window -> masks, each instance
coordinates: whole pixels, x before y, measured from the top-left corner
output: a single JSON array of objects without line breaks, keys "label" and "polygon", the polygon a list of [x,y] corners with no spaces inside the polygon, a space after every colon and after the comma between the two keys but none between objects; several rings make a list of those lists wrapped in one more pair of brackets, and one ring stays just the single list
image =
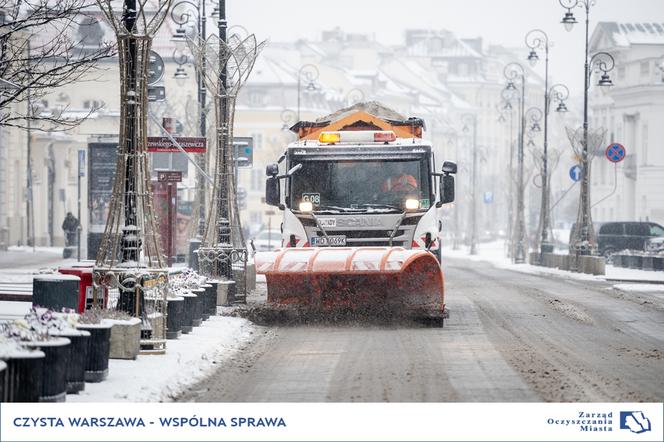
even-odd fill
[{"label": "window", "polygon": [[625,229],[626,231],[626,235],[631,236],[648,236],[650,231],[648,224],[644,223],[626,223]]},{"label": "window", "polygon": [[264,92],[262,91],[251,91],[249,94],[249,105],[252,107],[260,107],[265,105],[266,103],[266,98],[267,98]]},{"label": "window", "polygon": [[650,235],[653,236],[664,236],[664,228],[661,226],[657,224],[651,224],[650,227]]},{"label": "window", "polygon": [[605,235],[622,235],[623,233],[623,225],[620,223],[608,223],[603,225],[602,225],[599,231],[600,234]]},{"label": "window", "polygon": [[650,75],[650,62],[648,61],[644,61],[640,63],[640,73],[641,77],[646,77]]}]

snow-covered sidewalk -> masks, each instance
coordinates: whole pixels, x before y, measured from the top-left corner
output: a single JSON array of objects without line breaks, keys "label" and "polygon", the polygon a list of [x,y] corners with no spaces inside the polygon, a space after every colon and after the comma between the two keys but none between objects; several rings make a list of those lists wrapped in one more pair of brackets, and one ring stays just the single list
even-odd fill
[{"label": "snow-covered sidewalk", "polygon": [[263,329],[244,319],[225,316],[212,316],[199,327],[195,327],[192,333],[186,334],[175,340],[168,340],[165,355],[139,355],[136,360],[123,360],[111,359],[109,363],[109,374],[107,379],[100,383],[85,383],[85,390],[77,394],[67,396],[67,402],[118,402],[169,401],[198,381],[211,374],[220,363],[230,359],[252,341],[258,333],[265,333]]},{"label": "snow-covered sidewalk", "polygon": [[648,271],[623,268],[606,265],[606,275],[592,275],[527,264],[514,264],[505,255],[505,245],[503,241],[496,241],[488,243],[482,243],[478,245],[478,255],[470,255],[467,247],[461,247],[458,251],[450,248],[443,248],[443,264],[446,257],[488,262],[498,268],[502,268],[523,273],[542,275],[548,275],[587,281],[600,281],[617,282],[612,286],[621,291],[658,292],[664,293],[664,272]]},{"label": "snow-covered sidewalk", "polygon": [[[219,315],[212,316],[189,334],[184,334],[176,340],[168,340],[165,355],[139,355],[136,360],[109,360],[109,377],[101,383],[86,383],[85,390],[77,395],[67,395],[67,402],[106,402],[121,401],[130,402],[153,401],[169,401],[198,381],[211,374],[220,363],[231,358],[249,344],[257,334],[266,332],[264,328],[256,326],[245,319]],[[32,252],[32,248],[11,248],[10,252],[0,252],[0,285],[23,284],[30,285],[35,274],[58,266],[75,264],[76,260],[62,260],[61,249],[37,248],[37,252]],[[0,321],[18,319],[27,314],[31,307],[31,302],[0,301]]]}]

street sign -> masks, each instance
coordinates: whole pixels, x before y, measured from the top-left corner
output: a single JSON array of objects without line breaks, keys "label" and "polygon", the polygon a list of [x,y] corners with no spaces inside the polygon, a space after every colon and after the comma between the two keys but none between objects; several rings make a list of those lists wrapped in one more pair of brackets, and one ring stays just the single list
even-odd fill
[{"label": "street sign", "polygon": [[[186,152],[197,153],[205,152],[206,148],[206,137],[173,137],[177,142]],[[174,145],[169,137],[147,137],[147,142],[148,152],[179,152],[179,149]]]},{"label": "street sign", "polygon": [[157,52],[150,50],[149,54],[148,75],[147,82],[150,87],[154,85],[160,80],[161,80],[164,74],[164,63],[162,58]]},{"label": "street sign", "polygon": [[252,137],[233,137],[234,158],[237,163],[238,168],[251,168],[253,165],[253,146],[254,146]]},{"label": "street sign", "polygon": [[533,183],[535,187],[540,188],[543,186],[543,179],[541,174],[536,174],[538,175],[534,175],[533,179]]},{"label": "street sign", "polygon": [[493,201],[493,193],[489,191],[488,191],[484,193],[484,203],[487,204],[491,204]]},{"label": "street sign", "polygon": [[148,101],[150,102],[163,101],[166,99],[165,88],[164,86],[148,86]]},{"label": "street sign", "polygon": [[164,182],[168,183],[181,182],[182,180],[182,171],[157,171],[158,182]]},{"label": "street sign", "polygon": [[569,175],[572,180],[572,181],[577,182],[581,180],[582,176],[582,170],[581,166],[577,164],[572,167],[569,171]]},{"label": "street sign", "polygon": [[605,152],[605,155],[610,162],[616,163],[620,162],[624,159],[626,155],[626,151],[623,145],[617,143],[613,143],[608,146]]}]

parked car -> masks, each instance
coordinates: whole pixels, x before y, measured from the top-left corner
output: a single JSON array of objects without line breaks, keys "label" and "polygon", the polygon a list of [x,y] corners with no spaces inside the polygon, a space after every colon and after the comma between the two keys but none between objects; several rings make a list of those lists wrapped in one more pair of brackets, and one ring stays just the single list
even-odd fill
[{"label": "parked car", "polygon": [[604,256],[608,256],[618,251],[626,249],[633,250],[644,250],[645,245],[648,240],[655,237],[664,237],[664,228],[658,224],[650,222],[608,222],[600,225],[597,235],[599,252]]},{"label": "parked car", "polygon": [[270,251],[275,249],[281,247],[282,236],[280,230],[261,230],[252,240],[256,251]]},{"label": "parked car", "polygon": [[[664,227],[656,223],[648,222],[594,222],[593,224],[597,237],[599,253],[607,258],[614,253],[625,249],[632,250],[644,250],[648,241],[652,238],[664,237]],[[570,232],[570,244],[572,241],[571,236],[575,229],[576,223],[574,223]]]}]

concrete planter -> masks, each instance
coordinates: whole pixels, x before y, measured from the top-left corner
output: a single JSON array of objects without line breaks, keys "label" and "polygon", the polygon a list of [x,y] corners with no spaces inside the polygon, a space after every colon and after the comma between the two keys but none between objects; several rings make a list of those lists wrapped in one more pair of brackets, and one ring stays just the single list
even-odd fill
[{"label": "concrete planter", "polygon": [[32,301],[33,305],[48,308],[54,311],[60,311],[64,308],[77,311],[79,303],[79,290],[80,280],[79,276],[60,274],[36,275],[33,280],[33,288]]},{"label": "concrete planter", "polygon": [[181,295],[184,299],[184,308],[182,326],[182,333],[185,334],[192,332],[193,328],[193,322],[195,306],[196,299],[196,295],[190,292],[185,292]]},{"label": "concrete planter", "polygon": [[78,324],[76,329],[85,330],[90,332],[90,337],[86,363],[85,378],[85,382],[101,382],[107,378],[108,374],[110,347],[110,339],[112,324],[103,323],[101,324]]},{"label": "concrete planter", "polygon": [[71,341],[69,348],[69,362],[67,368],[66,380],[67,384],[67,394],[73,394],[84,390],[85,386],[85,368],[89,346],[90,334],[88,331],[82,330],[71,329],[58,332],[55,336],[67,338]]},{"label": "concrete planter", "polygon": [[626,267],[630,268],[631,269],[640,269],[642,264],[642,257],[638,255],[623,255],[626,259]]},{"label": "concrete planter", "polygon": [[180,337],[182,333],[182,328],[184,320],[184,297],[167,298],[167,322],[166,339],[176,339]]},{"label": "concrete planter", "polygon": [[200,294],[201,298],[201,316],[203,321],[208,320],[210,316],[210,311],[209,306],[210,304],[209,299],[211,295],[211,291],[213,287],[210,283],[206,283],[199,286],[205,291]]},{"label": "concrete planter", "polygon": [[2,395],[0,398],[1,402],[38,402],[41,394],[42,386],[43,369],[45,357],[44,351],[32,351],[25,349],[21,349],[7,353],[1,355],[5,361],[7,365],[4,376],[5,380]]},{"label": "concrete planter", "polygon": [[137,318],[132,318],[127,320],[105,319],[103,322],[111,325],[109,356],[110,359],[136,359],[140,351],[141,325],[141,320]]},{"label": "concrete planter", "polygon": [[227,281],[218,281],[217,286],[217,293],[216,300],[217,306],[228,306],[232,305],[235,300],[235,281]]},{"label": "concrete planter", "polygon": [[196,296],[196,297],[193,303],[192,321],[192,325],[195,327],[202,325],[204,305],[205,289],[203,288],[196,288],[191,290],[192,294]]},{"label": "concrete planter", "polygon": [[623,255],[617,254],[613,254],[611,257],[612,265],[615,267],[623,267]]},{"label": "concrete planter", "polygon": [[605,261],[604,257],[598,256],[587,256],[583,255],[585,256],[580,256],[579,263],[579,270],[584,273],[588,274],[599,275],[605,275]]},{"label": "concrete planter", "polygon": [[256,271],[254,262],[247,262],[246,267],[246,276],[247,292],[250,293],[256,289]]},{"label": "concrete planter", "polygon": [[207,285],[206,290],[206,309],[209,316],[213,316],[217,314],[217,290],[218,282],[214,281],[210,281]]},{"label": "concrete planter", "polygon": [[69,357],[71,340],[64,338],[60,338],[56,337],[45,341],[31,341],[23,343],[26,348],[39,350],[46,354],[42,368],[42,382],[39,397],[39,402],[64,402],[66,398],[67,386],[67,368],[69,364]]},{"label": "concrete planter", "polygon": [[653,257],[653,270],[658,271],[664,271],[664,256],[657,256]]}]

